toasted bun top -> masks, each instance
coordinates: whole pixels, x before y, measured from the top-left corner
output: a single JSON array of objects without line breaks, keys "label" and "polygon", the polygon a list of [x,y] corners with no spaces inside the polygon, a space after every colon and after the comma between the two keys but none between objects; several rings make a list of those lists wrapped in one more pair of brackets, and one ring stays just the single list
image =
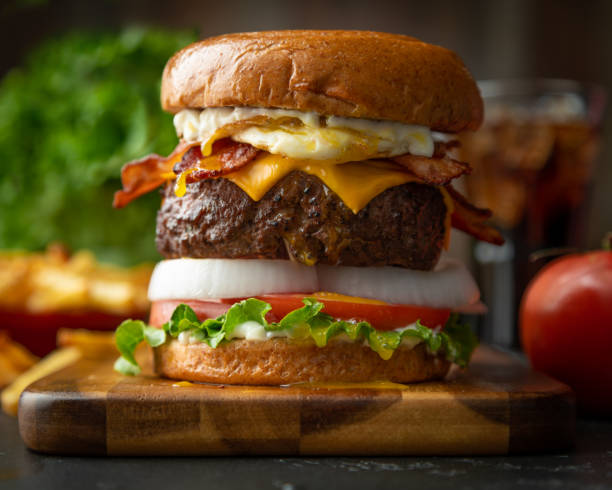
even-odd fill
[{"label": "toasted bun top", "polygon": [[478,128],[483,118],[483,105],[477,85],[458,56],[445,48],[427,44],[408,36],[365,31],[314,31],[303,30],[241,33],[218,36],[192,44],[175,54],[168,62],[163,73],[161,100],[164,109],[173,113],[188,108],[247,106],[292,109],[317,112],[325,115],[390,120],[426,126],[438,131],[451,132]]}]

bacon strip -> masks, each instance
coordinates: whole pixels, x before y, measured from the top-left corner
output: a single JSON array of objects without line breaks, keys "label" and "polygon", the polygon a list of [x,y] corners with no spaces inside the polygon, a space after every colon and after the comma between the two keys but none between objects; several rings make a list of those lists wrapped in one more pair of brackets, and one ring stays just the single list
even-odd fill
[{"label": "bacon strip", "polygon": [[[203,157],[198,143],[187,144],[182,141],[168,157],[152,154],[138,160],[130,162],[123,166],[121,173],[121,177],[123,189],[115,193],[113,203],[114,208],[123,207],[140,196],[149,192],[160,186],[166,181],[173,178],[172,173],[177,174],[197,166]],[[191,183],[210,178],[220,177],[243,167],[257,156],[260,151],[248,144],[235,142],[228,138],[224,138],[215,142],[213,146],[213,154],[217,155],[220,165],[220,169],[200,169],[190,172],[186,177],[186,182]]]},{"label": "bacon strip", "polygon": [[[225,139],[217,142],[213,145],[213,152],[217,157],[221,168],[215,169],[196,168],[196,170],[189,172],[186,178],[186,183],[192,183],[211,178],[217,178],[235,171],[243,167],[256,158],[260,150],[248,144],[235,142],[229,139]],[[194,147],[187,152],[181,162],[175,166],[174,170],[177,174],[197,166],[202,158],[201,147]]]},{"label": "bacon strip", "polygon": [[453,200],[454,208],[451,218],[451,222],[452,226],[469,234],[480,240],[499,245],[503,244],[504,240],[498,230],[485,223],[492,215],[492,212],[488,209],[479,208],[468,202],[466,198],[451,186],[447,185],[445,188]]},{"label": "bacon strip", "polygon": [[155,154],[149,155],[141,159],[130,162],[124,165],[121,171],[121,177],[123,189],[116,192],[114,196],[113,207],[118,208],[123,207],[140,196],[149,192],[162,185],[167,179],[167,174],[172,172],[173,165],[189,147],[195,145],[181,142],[169,156],[165,157]]},{"label": "bacon strip", "polygon": [[406,154],[393,157],[391,160],[397,163],[414,175],[428,184],[433,185],[445,185],[454,179],[462,175],[471,173],[471,168],[469,164],[451,158],[446,156],[446,152],[458,146],[460,142],[454,141],[447,142],[436,142],[433,156],[431,158]]},{"label": "bacon strip", "polygon": [[441,141],[436,141],[434,144],[434,152],[433,157],[444,157],[448,152],[461,146],[460,140],[450,140],[445,142]]},{"label": "bacon strip", "polygon": [[455,160],[447,157],[439,158],[431,158],[406,154],[391,158],[392,160],[426,183],[432,185],[445,185],[454,179],[462,175],[471,173],[471,167],[466,163]]}]

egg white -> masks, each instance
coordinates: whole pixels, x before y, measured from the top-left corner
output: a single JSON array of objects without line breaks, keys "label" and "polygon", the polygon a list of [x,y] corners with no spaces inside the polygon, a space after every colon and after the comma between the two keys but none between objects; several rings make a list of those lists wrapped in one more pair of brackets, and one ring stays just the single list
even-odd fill
[{"label": "egg white", "polygon": [[208,155],[213,141],[220,137],[230,136],[237,141],[251,144],[259,149],[297,159],[329,160],[338,163],[352,160],[394,156],[409,153],[414,155],[431,157],[434,150],[434,142],[430,128],[396,122],[329,116],[321,116],[317,113],[280,109],[241,107],[223,107],[198,110],[186,109],[174,115],[174,123],[178,136],[188,142],[201,142],[204,154]]}]

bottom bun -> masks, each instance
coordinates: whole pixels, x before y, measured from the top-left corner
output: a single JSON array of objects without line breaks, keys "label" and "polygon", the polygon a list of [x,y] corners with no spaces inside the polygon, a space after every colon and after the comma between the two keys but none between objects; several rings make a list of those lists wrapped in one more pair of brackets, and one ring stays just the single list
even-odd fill
[{"label": "bottom bun", "polygon": [[353,382],[388,381],[400,383],[409,383],[444,378],[450,367],[450,362],[428,354],[423,343],[415,347],[400,346],[389,360],[385,360],[363,343],[338,340],[330,342],[326,347],[320,348],[311,341],[298,342],[285,339],[272,339],[264,341],[232,340],[213,349],[205,343],[183,344],[174,339],[154,350],[155,370],[159,375],[174,379],[202,382],[229,384],[262,385],[280,385],[304,382]]}]

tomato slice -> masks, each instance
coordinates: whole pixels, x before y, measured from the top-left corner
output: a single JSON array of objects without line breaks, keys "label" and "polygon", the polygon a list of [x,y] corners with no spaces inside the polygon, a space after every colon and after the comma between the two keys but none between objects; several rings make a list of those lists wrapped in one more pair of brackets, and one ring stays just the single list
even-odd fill
[{"label": "tomato slice", "polygon": [[[346,297],[346,299],[330,299],[316,293],[310,296],[325,304],[322,311],[337,319],[348,320],[366,321],[379,330],[390,330],[406,326],[419,320],[422,324],[431,328],[444,325],[450,316],[450,309],[439,309],[420,306],[389,304],[367,300],[359,301],[361,298]],[[302,294],[267,295],[258,297],[272,305],[272,312],[280,319],[288,313],[303,306],[302,299],[306,296]]]},{"label": "tomato slice", "polygon": [[157,327],[161,326],[169,320],[176,307],[181,304],[186,304],[192,308],[201,321],[208,318],[216,318],[224,313],[236,302],[240,301],[240,299],[220,299],[218,300],[201,301],[199,300],[164,300],[154,301],[151,306],[149,324]]},{"label": "tomato slice", "polygon": [[[391,330],[409,325],[419,320],[422,324],[431,328],[444,326],[450,315],[450,309],[443,309],[420,306],[388,304],[365,299],[361,303],[358,298],[347,297],[347,299],[330,299],[316,293],[311,295],[299,294],[279,294],[258,296],[258,298],[271,304],[272,308],[266,319],[271,322],[278,321],[290,312],[303,307],[302,298],[309,296],[314,297],[325,305],[322,311],[337,319],[348,320],[366,321],[379,330]],[[151,309],[150,325],[159,326],[168,321],[175,307],[182,303],[189,305],[195,312],[199,319],[214,318],[222,314],[240,299],[223,299],[209,301],[187,300],[166,300],[154,302]]]}]

